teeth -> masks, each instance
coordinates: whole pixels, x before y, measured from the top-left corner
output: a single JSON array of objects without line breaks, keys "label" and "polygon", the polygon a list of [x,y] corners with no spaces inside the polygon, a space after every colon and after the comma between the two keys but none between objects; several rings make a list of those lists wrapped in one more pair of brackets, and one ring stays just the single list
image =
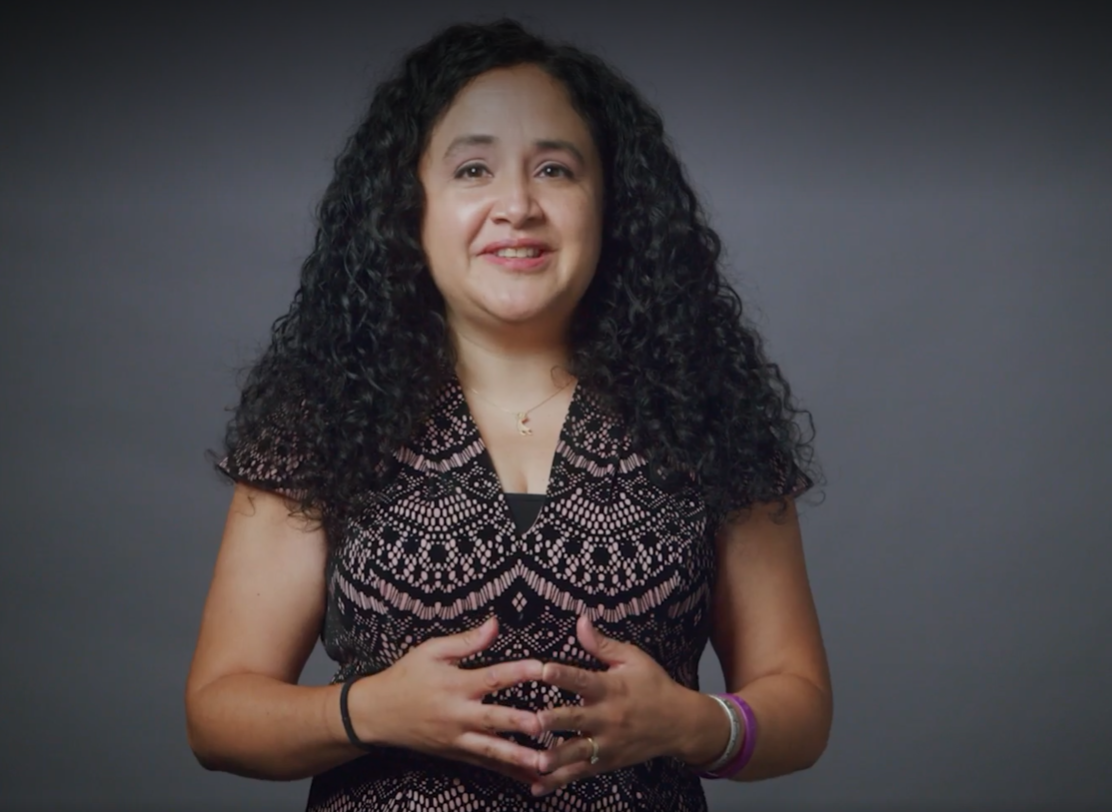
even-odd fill
[{"label": "teeth", "polygon": [[496,251],[496,255],[500,257],[513,258],[520,258],[539,257],[541,250],[534,248],[510,248]]}]

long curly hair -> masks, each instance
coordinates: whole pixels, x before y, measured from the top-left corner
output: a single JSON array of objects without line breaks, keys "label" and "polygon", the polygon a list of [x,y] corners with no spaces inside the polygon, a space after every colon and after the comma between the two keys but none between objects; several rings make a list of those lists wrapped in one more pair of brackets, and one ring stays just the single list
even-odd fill
[{"label": "long curly hair", "polygon": [[[572,317],[570,370],[617,415],[656,476],[693,478],[701,489],[712,528],[742,514],[756,502],[784,501],[822,480],[813,463],[813,420],[795,404],[778,366],[766,358],[761,339],[719,266],[722,248],[665,134],[661,117],[626,79],[597,56],[534,35],[514,20],[504,19],[488,24],[455,24],[408,53],[394,73],[376,88],[366,114],[336,159],[333,177],[319,205],[315,243],[302,264],[299,287],[288,312],[274,322],[268,345],[248,371],[223,441],[227,458],[248,445],[265,446],[288,470],[274,477],[302,514],[336,517],[387,481],[394,452],[412,436],[427,416],[455,361],[447,329],[444,301],[432,279],[419,236],[425,196],[416,171],[432,130],[460,90],[472,79],[492,69],[532,63],[562,83],[592,133],[602,160],[605,188],[603,240],[597,272]],[[809,436],[796,424],[798,414],[808,417]]]}]

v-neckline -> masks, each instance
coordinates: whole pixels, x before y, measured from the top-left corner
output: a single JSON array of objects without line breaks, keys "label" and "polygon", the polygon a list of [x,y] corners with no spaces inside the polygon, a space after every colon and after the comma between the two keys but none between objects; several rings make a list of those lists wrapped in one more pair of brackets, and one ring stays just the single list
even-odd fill
[{"label": "v-neckline", "polygon": [[534,529],[548,512],[552,501],[553,487],[558,475],[562,475],[562,459],[561,448],[567,445],[570,435],[573,416],[573,409],[577,408],[580,397],[580,382],[576,380],[561,426],[552,456],[545,492],[541,494],[525,494],[537,497],[544,496],[544,501],[531,526],[523,532],[518,530],[508,500],[506,491],[491,458],[488,448],[465,396],[462,384],[454,374],[451,378],[467,427],[479,449],[478,459],[495,486],[501,506],[502,519],[510,526],[517,537],[522,538]]}]

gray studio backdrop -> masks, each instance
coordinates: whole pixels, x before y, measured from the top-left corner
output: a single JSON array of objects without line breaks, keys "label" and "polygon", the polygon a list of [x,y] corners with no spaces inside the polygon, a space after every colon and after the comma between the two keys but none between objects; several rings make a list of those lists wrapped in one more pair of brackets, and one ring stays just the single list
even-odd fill
[{"label": "gray studio backdrop", "polygon": [[[27,12],[4,28],[0,236],[2,466],[0,804],[6,808],[300,810],[308,783],[267,783],[202,771],[186,747],[182,690],[230,493],[206,465],[235,397],[233,369],[249,360],[295,289],[298,264],[310,245],[312,208],[379,72],[445,22],[510,10],[553,35],[570,38],[610,58],[656,103],[728,249],[732,276],[803,404],[814,413],[827,487],[802,509],[809,564],[833,671],[837,714],[828,753],[811,771],[754,785],[706,783],[712,809],[1075,807],[1112,798],[1112,730],[1108,502],[1110,427],[1110,76],[1095,24],[1071,11],[954,11],[818,4],[777,11],[589,3],[348,5],[296,12],[253,7]],[[722,688],[718,665],[709,649],[702,668],[704,691]],[[303,681],[324,683],[332,668],[318,649]]]}]

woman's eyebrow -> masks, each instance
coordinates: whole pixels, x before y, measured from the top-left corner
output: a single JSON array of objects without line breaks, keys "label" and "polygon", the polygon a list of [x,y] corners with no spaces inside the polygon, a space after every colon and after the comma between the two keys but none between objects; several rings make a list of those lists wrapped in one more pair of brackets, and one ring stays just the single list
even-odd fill
[{"label": "woman's eyebrow", "polygon": [[571,154],[581,163],[586,163],[583,155],[579,149],[571,142],[563,139],[541,139],[534,142],[535,146],[544,151],[565,151]]},{"label": "woman's eyebrow", "polygon": [[[456,152],[467,147],[479,145],[487,146],[496,144],[499,140],[496,136],[485,134],[466,134],[455,137],[445,151],[444,158],[448,159]],[[584,155],[572,142],[562,139],[539,139],[534,142],[534,146],[543,151],[565,151],[571,154],[580,162],[585,163]]]},{"label": "woman's eyebrow", "polygon": [[466,147],[478,145],[493,145],[498,139],[492,135],[474,134],[466,134],[455,137],[449,145],[444,154],[445,159],[449,158],[456,152]]}]

